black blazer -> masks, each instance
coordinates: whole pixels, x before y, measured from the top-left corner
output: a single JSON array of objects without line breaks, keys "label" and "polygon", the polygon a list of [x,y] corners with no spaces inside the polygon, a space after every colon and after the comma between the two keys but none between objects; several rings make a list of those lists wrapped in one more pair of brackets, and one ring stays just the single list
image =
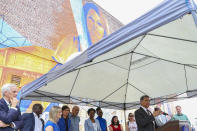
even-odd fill
[{"label": "black blazer", "polygon": [[[3,98],[1,99],[0,100],[0,120],[4,122],[5,123],[9,124],[13,122],[15,125],[17,130],[18,129],[19,129],[23,127],[23,122],[21,118],[21,114],[20,110],[18,106],[17,107],[16,106],[17,110],[11,108],[9,109],[7,104]],[[0,126],[0,131],[14,131],[14,129],[10,127],[2,128]]]},{"label": "black blazer", "polygon": [[[145,112],[143,108],[140,107],[139,109],[135,111],[135,117],[138,128],[138,131],[153,131],[155,130],[153,129],[158,127],[156,124],[154,117],[150,111],[151,115],[149,115]],[[152,123],[154,122],[155,124]]]},{"label": "black blazer", "polygon": [[[33,113],[25,113],[22,115],[22,119],[24,123],[24,127],[20,130],[23,131],[34,131],[35,125],[35,118]],[[44,121],[40,120],[42,121],[42,131],[44,130]]]}]

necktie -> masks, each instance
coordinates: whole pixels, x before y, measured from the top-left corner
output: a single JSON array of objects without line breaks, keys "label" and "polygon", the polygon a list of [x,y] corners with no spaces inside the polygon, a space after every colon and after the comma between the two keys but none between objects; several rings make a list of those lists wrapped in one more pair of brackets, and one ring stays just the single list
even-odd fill
[{"label": "necktie", "polygon": [[149,110],[147,108],[147,113],[150,117],[151,114]]},{"label": "necktie", "polygon": [[[147,113],[150,117],[152,115],[150,111],[147,109]],[[155,130],[155,121],[152,121],[154,130]]]},{"label": "necktie", "polygon": [[8,103],[8,107],[10,110],[11,106],[11,103]]}]

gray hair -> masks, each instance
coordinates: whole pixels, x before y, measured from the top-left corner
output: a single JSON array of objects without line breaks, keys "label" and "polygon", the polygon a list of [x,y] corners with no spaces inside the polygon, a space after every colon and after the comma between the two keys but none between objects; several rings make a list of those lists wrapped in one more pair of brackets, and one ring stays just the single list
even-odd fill
[{"label": "gray hair", "polygon": [[12,83],[7,83],[9,84],[4,84],[1,89],[2,96],[4,96],[4,94],[6,91],[10,91],[10,88],[13,87],[18,87],[16,85]]},{"label": "gray hair", "polygon": [[178,105],[175,107],[178,108],[178,107],[181,108],[181,107],[182,106]]}]

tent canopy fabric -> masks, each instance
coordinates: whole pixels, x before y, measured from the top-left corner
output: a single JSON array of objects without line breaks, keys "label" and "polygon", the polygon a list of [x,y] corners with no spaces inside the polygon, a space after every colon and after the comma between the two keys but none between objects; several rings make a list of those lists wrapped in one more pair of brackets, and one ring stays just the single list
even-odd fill
[{"label": "tent canopy fabric", "polygon": [[165,0],[158,6],[139,18],[103,39],[78,56],[52,71],[49,72],[33,82],[28,84],[21,89],[21,99],[27,99],[49,101],[67,103],[86,103],[107,108],[128,109],[136,107],[138,105],[140,97],[145,94],[149,95],[153,99],[152,104],[155,104],[154,98],[161,98],[160,101],[164,101],[168,99],[170,94],[172,97],[186,92],[190,92],[197,89],[197,83],[196,79],[197,75],[197,9],[195,3],[190,0]]}]

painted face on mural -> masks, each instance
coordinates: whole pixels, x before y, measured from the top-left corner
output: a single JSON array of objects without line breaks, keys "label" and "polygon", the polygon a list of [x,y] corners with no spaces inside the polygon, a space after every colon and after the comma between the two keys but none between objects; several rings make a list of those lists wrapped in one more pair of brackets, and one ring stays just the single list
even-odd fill
[{"label": "painted face on mural", "polygon": [[104,25],[101,18],[100,17],[95,10],[91,9],[90,9],[87,16],[87,24],[90,35],[91,43],[94,44],[103,38],[105,31]]}]

